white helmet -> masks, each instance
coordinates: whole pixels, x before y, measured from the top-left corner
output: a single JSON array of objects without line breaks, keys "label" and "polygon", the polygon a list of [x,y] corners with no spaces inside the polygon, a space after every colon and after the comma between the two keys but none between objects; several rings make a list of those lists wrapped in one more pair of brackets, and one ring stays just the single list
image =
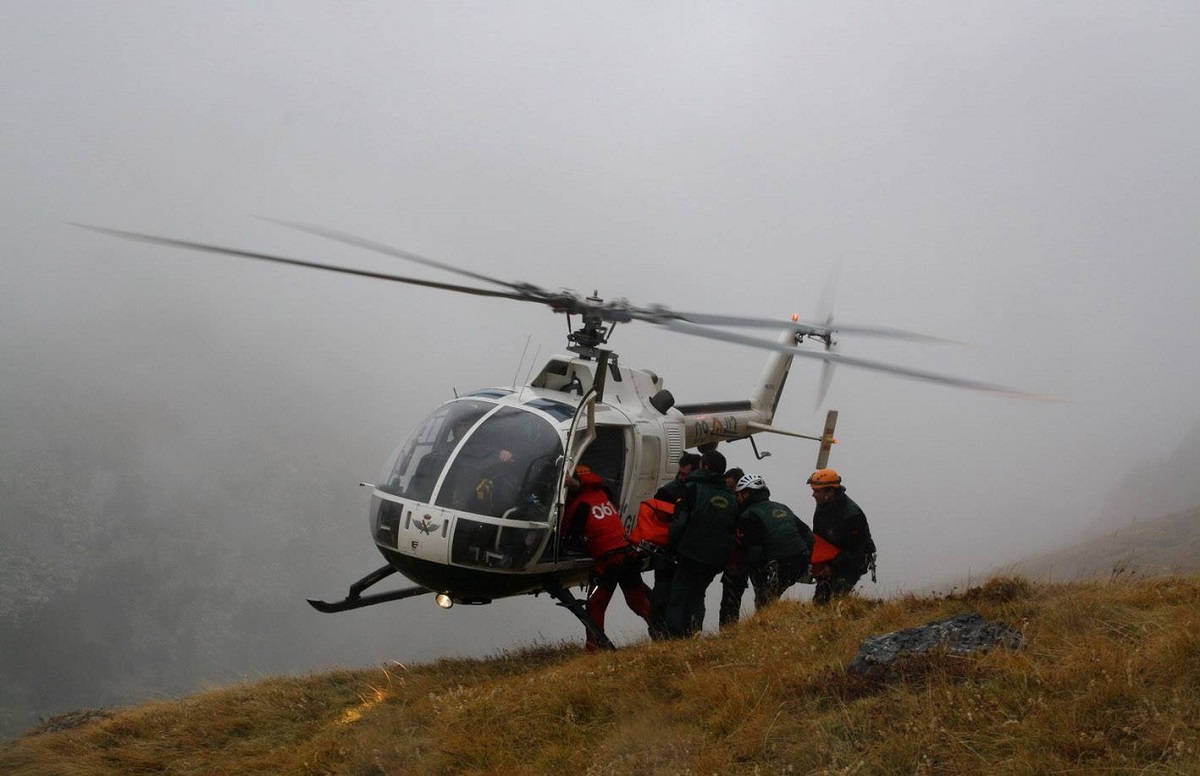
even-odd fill
[{"label": "white helmet", "polygon": [[762,490],[767,488],[766,484],[761,475],[753,474],[747,474],[740,478],[736,485],[736,491],[751,490]]}]

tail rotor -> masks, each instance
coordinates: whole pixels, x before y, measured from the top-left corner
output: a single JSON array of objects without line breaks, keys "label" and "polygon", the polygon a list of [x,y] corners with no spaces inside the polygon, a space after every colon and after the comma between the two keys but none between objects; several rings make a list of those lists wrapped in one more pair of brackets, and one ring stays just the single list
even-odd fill
[{"label": "tail rotor", "polygon": [[[834,323],[834,305],[840,272],[840,264],[834,264],[817,305],[817,321],[827,329],[821,338],[826,353],[837,353],[837,343],[834,337],[835,330]],[[825,360],[822,366],[817,397],[814,409],[819,409],[825,399],[832,381],[836,363],[831,360]]]}]

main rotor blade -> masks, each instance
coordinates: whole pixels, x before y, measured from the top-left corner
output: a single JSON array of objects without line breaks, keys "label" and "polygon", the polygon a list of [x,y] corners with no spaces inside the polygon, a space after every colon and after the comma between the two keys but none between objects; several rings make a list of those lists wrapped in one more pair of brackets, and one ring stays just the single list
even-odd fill
[{"label": "main rotor blade", "polygon": [[680,321],[666,320],[661,323],[668,328],[684,334],[776,351],[832,363],[887,373],[916,380],[1034,400],[1054,400],[1053,397],[1040,396],[998,385],[909,368],[878,361],[813,350],[806,350],[776,342],[725,331],[715,330]]},{"label": "main rotor blade", "polygon": [[[482,274],[336,229],[260,215],[262,220],[326,239],[380,253],[525,293],[535,297],[532,301],[549,302],[551,294],[531,284],[510,282]],[[643,308],[629,307],[630,316],[644,320],[652,320],[664,315],[704,325],[742,326],[780,329],[781,325],[778,320],[740,316],[725,316],[700,313],[679,313],[662,308]],[[786,321],[782,326],[802,333],[822,336],[832,332],[837,332],[931,342],[946,342],[941,338],[885,327],[831,326],[828,320],[824,324]],[[609,320],[623,320],[613,315],[623,315],[623,311],[605,309],[600,312]]]},{"label": "main rotor blade", "polygon": [[538,290],[533,285],[509,282],[464,269],[375,241],[360,237],[335,229],[268,217],[259,216],[263,220],[336,242],[346,244],[413,262],[515,290]]},{"label": "main rotor blade", "polygon": [[943,338],[889,327],[873,326],[863,326],[797,321],[703,313],[679,312],[667,310],[656,310],[652,308],[642,319],[660,323],[670,320],[677,320],[704,326],[723,326],[757,328],[788,329],[805,334],[811,334],[819,336],[835,333],[855,334],[927,342],[953,342]]},{"label": "main rotor blade", "polygon": [[129,240],[172,247],[196,250],[263,261],[378,279],[480,296],[501,298],[542,303],[543,301],[527,294],[475,288],[453,284],[320,263],[190,241],[176,239],[100,227],[72,222],[67,222],[75,226],[95,232]]}]

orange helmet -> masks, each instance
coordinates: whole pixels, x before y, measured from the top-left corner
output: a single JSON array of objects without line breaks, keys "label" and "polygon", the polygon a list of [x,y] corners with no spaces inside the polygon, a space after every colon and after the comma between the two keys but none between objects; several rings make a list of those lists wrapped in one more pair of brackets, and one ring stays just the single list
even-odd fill
[{"label": "orange helmet", "polygon": [[808,478],[807,482],[813,490],[840,487],[843,480],[834,469],[825,468],[816,471]]},{"label": "orange helmet", "polygon": [[575,467],[575,479],[583,486],[595,487],[604,485],[604,481],[602,477],[594,472],[590,466],[581,464]]}]

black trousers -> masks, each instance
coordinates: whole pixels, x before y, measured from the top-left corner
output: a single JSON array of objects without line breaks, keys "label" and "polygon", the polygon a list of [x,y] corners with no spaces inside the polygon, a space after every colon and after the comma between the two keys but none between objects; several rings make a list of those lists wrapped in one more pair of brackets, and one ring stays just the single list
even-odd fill
[{"label": "black trousers", "polygon": [[669,635],[674,638],[689,636],[701,630],[705,613],[705,595],[707,588],[716,576],[723,570],[723,566],[709,566],[680,556],[672,585],[666,620]]},{"label": "black trousers", "polygon": [[650,567],[653,575],[653,582],[650,597],[649,635],[654,640],[665,639],[668,635],[666,617],[676,566],[675,560],[656,554],[652,556]]}]

